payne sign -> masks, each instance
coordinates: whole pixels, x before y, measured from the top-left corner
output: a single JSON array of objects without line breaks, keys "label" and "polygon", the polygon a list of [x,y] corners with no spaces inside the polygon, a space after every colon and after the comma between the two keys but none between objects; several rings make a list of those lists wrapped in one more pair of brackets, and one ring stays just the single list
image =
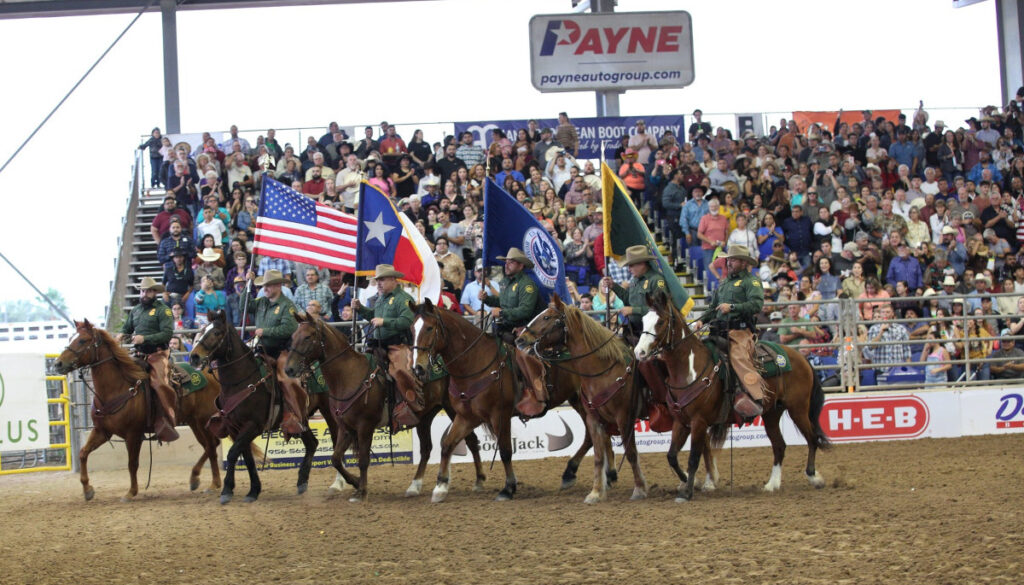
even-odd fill
[{"label": "payne sign", "polygon": [[690,14],[684,11],[654,12],[542,15],[534,16],[530,22],[531,73],[533,86],[541,92],[681,88],[694,82],[693,39]]}]

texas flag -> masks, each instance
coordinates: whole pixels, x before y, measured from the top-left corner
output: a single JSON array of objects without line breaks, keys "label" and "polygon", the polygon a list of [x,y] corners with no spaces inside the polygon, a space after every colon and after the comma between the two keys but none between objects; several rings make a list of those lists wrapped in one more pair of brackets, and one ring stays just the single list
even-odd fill
[{"label": "texas flag", "polygon": [[397,210],[389,198],[377,188],[364,181],[361,186],[358,220],[356,275],[373,276],[376,266],[380,264],[390,264],[405,276],[402,280],[418,287],[420,300],[429,299],[435,302],[439,300],[442,282],[439,267],[426,240],[407,216]]}]

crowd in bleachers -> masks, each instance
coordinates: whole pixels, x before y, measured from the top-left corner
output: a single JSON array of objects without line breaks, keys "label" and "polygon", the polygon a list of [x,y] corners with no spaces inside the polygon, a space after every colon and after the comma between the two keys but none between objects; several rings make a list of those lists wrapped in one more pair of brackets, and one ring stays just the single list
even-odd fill
[{"label": "crowd in bleachers", "polygon": [[[859,299],[864,341],[923,340],[925,362],[987,356],[996,351],[992,342],[971,339],[1023,333],[1024,259],[1019,256],[1024,238],[1024,120],[1019,97],[1004,108],[985,107],[974,117],[948,126],[922,108],[892,121],[862,111],[860,122],[802,127],[786,119],[762,136],[747,131],[737,139],[727,127],[712,128],[696,110],[686,136],[654,135],[639,120],[608,160],[653,228],[663,234],[677,262],[687,258],[706,288],[713,289],[724,274],[723,253],[736,244],[754,251],[769,301]],[[280,145],[270,129],[252,145],[233,128],[221,144],[206,134],[201,145],[172,144],[156,130],[146,144],[154,166],[152,185],[167,189],[166,209],[153,222],[169,302],[179,302],[182,315],[201,324],[207,310],[226,307],[236,324],[250,255],[262,170],[310,197],[352,213],[357,207],[360,181],[367,180],[392,197],[433,246],[445,280],[443,301],[452,309],[472,314],[481,310],[475,295],[483,285],[498,289],[501,282],[481,280],[483,180],[490,175],[534,214],[562,244],[574,302],[588,309],[621,306],[621,300],[592,286],[605,271],[622,283],[629,274],[615,263],[605,267],[601,222],[599,161],[578,161],[579,141],[574,125],[563,112],[557,128],[539,128],[534,121],[511,137],[496,129],[484,145],[470,132],[429,144],[417,129],[407,141],[386,121],[351,138],[334,123],[319,140],[311,135],[298,154],[291,144]],[[260,258],[256,275],[275,267],[292,280],[286,291],[305,309],[335,320],[349,318],[350,283],[338,273],[273,258]],[[782,314],[764,314],[764,322],[774,321],[781,342],[797,345],[829,342],[834,332],[834,303],[792,305]],[[862,359],[875,363],[895,363],[912,359],[906,343],[864,348]],[[906,327],[889,319],[972,315],[965,329],[956,321],[939,321]],[[957,367],[926,366],[927,376],[958,376]],[[1019,376],[1017,368],[986,368],[979,376]],[[1000,352],[1024,353],[1010,342]],[[986,297],[999,292],[1022,296]]]}]

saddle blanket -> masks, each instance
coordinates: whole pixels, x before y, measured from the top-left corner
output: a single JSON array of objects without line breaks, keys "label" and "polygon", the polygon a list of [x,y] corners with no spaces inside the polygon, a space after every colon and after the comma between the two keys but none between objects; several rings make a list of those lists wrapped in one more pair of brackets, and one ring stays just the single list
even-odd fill
[{"label": "saddle blanket", "polygon": [[200,372],[187,363],[172,363],[172,368],[177,368],[180,372],[181,376],[172,376],[180,384],[182,396],[186,396],[201,390],[207,386],[208,382],[207,378]]},{"label": "saddle blanket", "polygon": [[[762,371],[764,378],[772,378],[792,370],[792,365],[783,347],[775,343],[766,341],[758,341],[755,345],[755,366]],[[718,347],[713,341],[705,340],[705,346],[711,353],[714,360],[718,361],[721,355]],[[724,379],[724,369],[718,373]]]}]

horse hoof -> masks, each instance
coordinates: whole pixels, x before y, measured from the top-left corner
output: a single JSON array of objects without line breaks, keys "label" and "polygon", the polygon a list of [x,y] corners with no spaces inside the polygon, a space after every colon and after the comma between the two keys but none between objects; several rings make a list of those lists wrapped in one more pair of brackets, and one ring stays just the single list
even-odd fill
[{"label": "horse hoof", "polygon": [[513,495],[503,491],[498,494],[495,501],[499,502],[510,501],[513,499]]},{"label": "horse hoof", "polygon": [[448,494],[448,490],[447,486],[437,486],[433,491],[431,499],[431,503],[440,503],[445,501]]},{"label": "horse hoof", "polygon": [[474,485],[472,489],[473,493],[478,493],[484,491],[484,485],[482,480],[478,480]]},{"label": "horse hoof", "polygon": [[420,495],[422,486],[422,480],[414,479],[410,485],[407,489],[405,493],[405,497],[415,497]]},{"label": "horse hoof", "polygon": [[190,479],[190,491],[194,491],[198,489],[200,485],[200,480],[198,477],[194,477]]},{"label": "horse hoof", "polygon": [[304,494],[308,489],[308,484],[303,483],[305,484],[299,484],[297,487],[297,494],[300,495]]},{"label": "horse hoof", "polygon": [[365,496],[358,495],[354,495],[348,499],[348,502],[353,503],[360,503],[364,502],[365,498]]},{"label": "horse hoof", "polygon": [[812,476],[808,475],[808,480],[811,485],[817,489],[822,489],[825,485],[825,481],[823,477],[817,472]]},{"label": "horse hoof", "polygon": [[643,500],[647,498],[646,492],[636,489],[633,493],[630,498],[631,501]]},{"label": "horse hoof", "polygon": [[243,499],[243,503],[253,503],[257,501],[257,497],[255,496],[247,496]]},{"label": "horse hoof", "polygon": [[716,488],[715,484],[711,478],[706,478],[702,486],[702,491],[707,492],[713,492]]},{"label": "horse hoof", "polygon": [[560,488],[562,490],[566,490],[571,488],[575,486],[577,482],[576,477],[571,479],[567,479],[562,481]]},{"label": "horse hoof", "polygon": [[609,470],[606,474],[606,479],[609,486],[610,486],[616,483],[618,478],[618,472],[614,470]]},{"label": "horse hoof", "polygon": [[91,486],[84,490],[83,494],[86,501],[91,501],[93,498],[95,494],[95,490]]},{"label": "horse hoof", "polygon": [[590,505],[600,503],[603,499],[602,495],[598,493],[591,493],[585,498],[584,503]]},{"label": "horse hoof", "polygon": [[690,502],[690,498],[683,496],[679,496],[675,498],[675,503],[686,503]]},{"label": "horse hoof", "polygon": [[132,497],[126,495],[121,497],[120,500],[121,503],[128,503],[133,501]]},{"label": "horse hoof", "polygon": [[220,498],[220,504],[222,505],[226,505],[232,500],[233,496],[232,494],[223,494]]}]

